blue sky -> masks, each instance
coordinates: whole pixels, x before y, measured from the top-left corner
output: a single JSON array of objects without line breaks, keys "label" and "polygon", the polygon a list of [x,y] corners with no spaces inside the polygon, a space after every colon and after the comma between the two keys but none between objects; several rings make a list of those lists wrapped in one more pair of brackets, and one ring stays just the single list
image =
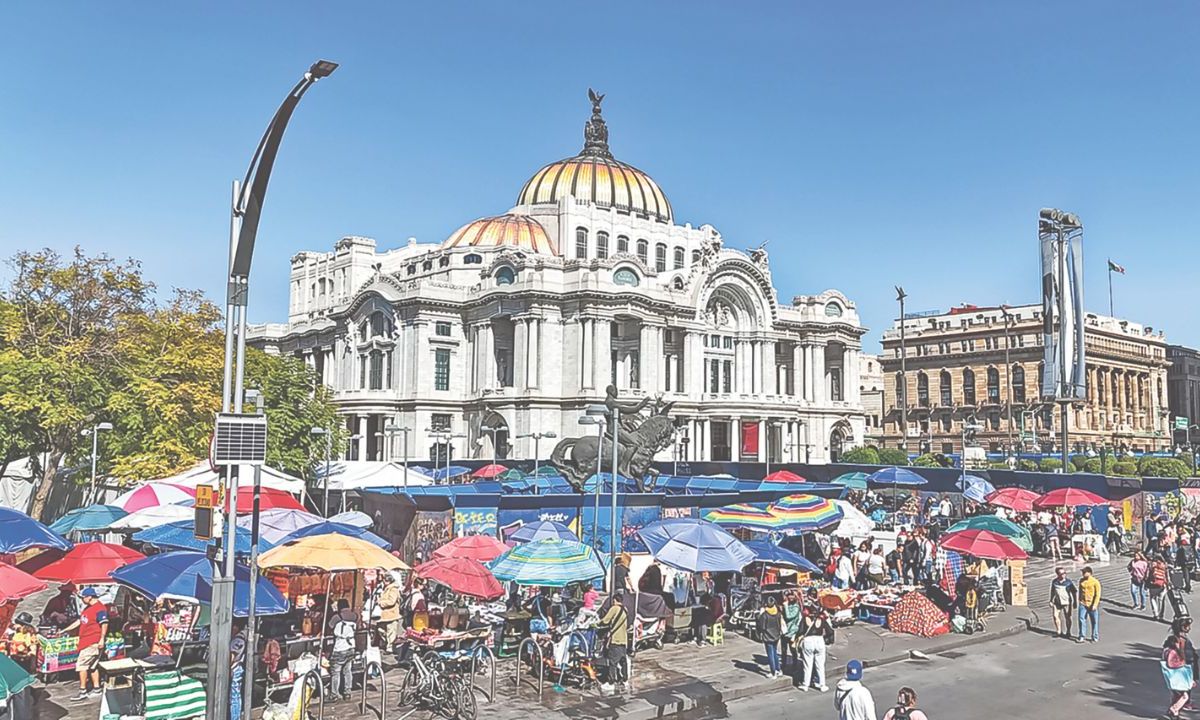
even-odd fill
[{"label": "blue sky", "polygon": [[768,240],[780,298],[838,287],[857,302],[875,349],[879,331],[894,318],[893,284],[905,285],[911,310],[1038,299],[1037,210],[1052,205],[1078,213],[1085,223],[1086,305],[1107,310],[1106,257],[1129,269],[1116,283],[1117,314],[1166,330],[1171,341],[1200,346],[1194,299],[1200,179],[1200,6],[1188,3],[647,3],[124,3],[6,3],[0,21],[0,252],[44,246],[137,257],[160,288],[197,287],[219,297],[223,283],[230,180],[240,176],[273,108],[312,60],[326,56],[343,66],[310,92],[291,123],[272,181],[256,249],[251,318],[258,322],[285,318],[288,258],[301,249],[327,249],[342,234],[367,235],[392,248],[411,236],[438,242],[467,220],[508,209],[526,178],[542,165],[579,150],[589,84],[604,92],[614,154],[650,173],[666,189],[679,221],[714,224],[732,246],[751,247]]}]

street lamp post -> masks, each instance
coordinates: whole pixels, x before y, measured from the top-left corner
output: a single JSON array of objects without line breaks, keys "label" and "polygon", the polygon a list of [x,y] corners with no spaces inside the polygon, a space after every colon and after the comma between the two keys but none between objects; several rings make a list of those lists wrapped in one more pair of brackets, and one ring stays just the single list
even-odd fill
[{"label": "street lamp post", "polygon": [[516,435],[517,439],[526,438],[534,440],[534,476],[536,477],[539,469],[540,447],[540,440],[544,438],[549,439],[554,439],[558,437],[554,431],[540,432],[541,431]]},{"label": "street lamp post", "polygon": [[96,485],[97,461],[98,457],[98,436],[101,431],[109,431],[113,430],[113,425],[108,422],[97,423],[91,428],[83,430],[82,435],[86,436],[90,435],[92,440],[91,465],[91,475],[88,496],[93,501],[97,500],[96,494],[97,490]]},{"label": "street lamp post", "polygon": [[610,524],[610,544],[609,589],[611,594],[616,592],[615,583],[615,566],[617,558],[618,527],[617,514],[618,472],[619,448],[618,438],[620,423],[620,407],[614,402],[612,409],[611,423],[612,437],[612,462],[611,475],[612,490]]},{"label": "street lamp post", "polygon": [[1011,371],[1010,352],[1011,338],[1010,327],[1012,320],[1012,316],[1007,305],[1002,305],[1001,310],[1004,320],[1005,348],[1005,372],[1007,404],[1007,444],[1010,449],[1013,445],[1013,418],[1012,413],[1013,397],[1011,379]]},{"label": "street lamp post", "polygon": [[592,543],[594,549],[598,549],[598,523],[601,482],[601,476],[603,457],[603,440],[607,409],[602,405],[592,405],[587,408],[585,415],[579,418],[579,423],[585,425],[596,425],[598,429],[598,438],[596,454],[597,462],[594,489],[594,508],[592,530]]},{"label": "street lamp post", "polygon": [[404,475],[403,482],[404,489],[407,490],[408,486],[408,468],[409,446],[409,434],[412,428],[393,425],[385,425],[384,432],[387,436],[392,437],[399,434],[403,436],[402,450],[403,456],[402,462]]},{"label": "street lamp post", "polygon": [[325,462],[323,502],[325,518],[329,516],[328,496],[329,488],[329,478],[331,470],[331,453],[332,433],[329,429],[322,427],[312,427],[309,434],[316,436],[324,436],[325,440]]},{"label": "street lamp post", "polygon": [[[336,63],[320,60],[312,65],[279,106],[258,144],[243,180],[233,184],[228,262],[224,358],[221,413],[241,414],[243,401],[246,316],[248,301],[249,277],[255,240],[269,179],[286,126],[301,98],[320,79],[329,76],[337,67]],[[236,466],[225,466],[222,481],[229,502],[224,563],[214,562],[208,666],[208,686],[205,717],[211,720],[229,720],[232,675],[229,657],[233,623],[237,477]],[[235,331],[236,335],[236,374],[235,369]]]},{"label": "street lamp post", "polygon": [[905,315],[905,300],[907,295],[901,286],[895,286],[897,300],[899,304],[900,326],[900,389],[898,395],[901,406],[901,430],[900,447],[907,455],[907,392],[906,369],[906,338]]}]

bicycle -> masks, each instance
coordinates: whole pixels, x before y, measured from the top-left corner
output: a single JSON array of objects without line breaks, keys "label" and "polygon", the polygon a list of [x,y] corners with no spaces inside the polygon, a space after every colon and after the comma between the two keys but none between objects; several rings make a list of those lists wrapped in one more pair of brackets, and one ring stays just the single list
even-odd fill
[{"label": "bicycle", "polygon": [[449,719],[455,717],[457,710],[457,702],[451,702],[452,696],[442,668],[441,658],[435,653],[429,651],[423,655],[413,653],[410,658],[411,665],[398,691],[400,707],[419,704]]}]

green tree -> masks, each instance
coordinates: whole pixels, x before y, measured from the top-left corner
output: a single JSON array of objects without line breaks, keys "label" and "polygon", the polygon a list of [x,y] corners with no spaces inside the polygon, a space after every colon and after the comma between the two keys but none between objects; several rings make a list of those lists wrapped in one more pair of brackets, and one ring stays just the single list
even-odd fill
[{"label": "green tree", "polygon": [[1042,459],[1039,464],[1039,469],[1044,472],[1054,472],[1059,470],[1063,467],[1060,459],[1047,457]]},{"label": "green tree", "polygon": [[1017,462],[1017,470],[1024,471],[1038,471],[1039,467],[1038,463],[1032,460],[1022,459]]},{"label": "green tree", "polygon": [[908,456],[906,451],[898,448],[881,448],[878,450],[879,460],[879,464],[886,465],[902,466],[908,464]]},{"label": "green tree", "polygon": [[1084,472],[1100,474],[1105,468],[1101,458],[1089,458],[1084,461],[1083,468]]},{"label": "green tree", "polygon": [[81,430],[103,419],[106,401],[117,382],[117,357],[124,318],[145,311],[152,286],[141,278],[139,265],[132,260],[121,263],[106,255],[87,257],[78,247],[68,260],[50,250],[18,253],[9,261],[13,272],[10,284],[0,294],[0,412],[15,415],[17,425],[29,429],[27,437],[44,456],[30,511],[36,517],[41,516],[54,481],[64,462],[80,449]]},{"label": "green tree", "polygon": [[1114,463],[1110,459],[1109,464],[1111,474],[1115,476],[1132,477],[1138,476],[1138,468],[1136,462],[1129,460],[1121,460]]},{"label": "green tree", "polygon": [[913,460],[911,464],[916,467],[944,467],[936,455],[932,453],[924,453]]},{"label": "green tree", "polygon": [[849,464],[856,464],[877,465],[881,464],[878,449],[872,446],[864,446],[850,449],[844,453],[840,459],[841,462]]},{"label": "green tree", "polygon": [[1185,479],[1191,475],[1191,470],[1187,463],[1177,458],[1144,456],[1138,462],[1137,469],[1138,475],[1145,477],[1171,477],[1179,479]]}]

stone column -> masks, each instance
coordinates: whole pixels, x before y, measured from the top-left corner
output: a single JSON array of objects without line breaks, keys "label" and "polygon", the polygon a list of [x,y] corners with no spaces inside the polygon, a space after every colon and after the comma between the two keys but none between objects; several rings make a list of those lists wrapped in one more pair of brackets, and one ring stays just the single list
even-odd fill
[{"label": "stone column", "polygon": [[483,325],[480,330],[482,336],[481,351],[481,390],[494,389],[496,384],[496,361],[495,357],[493,329],[490,322]]},{"label": "stone column", "polygon": [[514,319],[513,326],[512,365],[510,369],[512,376],[512,388],[523,391],[526,387],[527,371],[528,325],[529,319],[525,317]]},{"label": "stone column", "polygon": [[358,435],[356,441],[356,458],[361,461],[369,459],[366,457],[367,443],[367,430],[368,416],[365,414],[360,414],[356,416],[356,429],[354,434]]},{"label": "stone column", "polygon": [[792,356],[792,393],[794,397],[804,398],[803,357],[803,347],[798,343],[793,345]]},{"label": "stone column", "polygon": [[580,318],[578,323],[579,331],[579,347],[581,374],[580,389],[591,389],[595,387],[594,374],[594,346],[595,342],[593,320],[589,318]]},{"label": "stone column", "polygon": [[812,348],[813,380],[813,398],[815,403],[825,403],[827,396],[826,390],[825,367],[825,345],[817,345]]},{"label": "stone column", "polygon": [[649,393],[654,392],[654,368],[659,360],[658,355],[654,347],[654,334],[655,328],[646,324],[642,324],[639,329],[638,360],[639,385],[641,389]]},{"label": "stone column", "polygon": [[769,452],[769,439],[768,434],[770,430],[769,422],[765,419],[757,420],[758,432],[757,462],[765,462]]},{"label": "stone column", "polygon": [[542,323],[540,318],[531,318],[529,322],[528,335],[528,343],[529,347],[527,365],[527,388],[540,388],[541,340]]}]

